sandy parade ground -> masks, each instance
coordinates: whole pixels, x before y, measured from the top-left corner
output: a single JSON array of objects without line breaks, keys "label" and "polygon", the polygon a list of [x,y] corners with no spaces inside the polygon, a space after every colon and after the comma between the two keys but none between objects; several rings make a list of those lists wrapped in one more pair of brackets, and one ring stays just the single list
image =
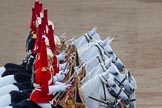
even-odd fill
[{"label": "sandy parade ground", "polygon": [[[55,24],[55,33],[60,36],[62,32],[67,32],[67,39],[71,38],[75,35],[78,37],[82,35],[89,30],[94,26],[98,27],[97,31],[100,35],[102,39],[104,39],[109,36],[114,38],[112,43],[112,47],[121,60],[123,61],[125,65],[133,74],[136,80],[138,85],[137,93],[137,108],[162,108],[162,42],[162,0],[46,0],[42,0],[43,6],[47,8],[49,13],[49,17]],[[29,29],[29,25],[31,17],[31,8],[35,0],[0,0],[0,65],[2,66],[8,62],[17,63],[21,63],[21,60],[25,58],[25,42]]]}]

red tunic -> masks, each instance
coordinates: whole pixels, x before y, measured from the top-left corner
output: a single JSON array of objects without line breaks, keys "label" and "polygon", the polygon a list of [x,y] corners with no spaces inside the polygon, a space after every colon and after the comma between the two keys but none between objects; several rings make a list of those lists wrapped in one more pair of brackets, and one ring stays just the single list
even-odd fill
[{"label": "red tunic", "polygon": [[54,74],[55,76],[58,72],[59,74],[59,61],[57,57],[55,55],[53,58],[53,64],[52,62],[54,70]]},{"label": "red tunic", "polygon": [[52,75],[48,69],[46,72],[42,72],[40,68],[38,68],[38,70],[36,72],[34,77],[35,81],[34,81],[37,86],[34,90],[30,96],[30,98],[33,102],[38,103],[49,103],[49,101],[51,101],[53,97],[53,95],[50,95],[48,94],[49,92],[48,86],[53,85],[54,85],[53,81],[52,77],[53,79]]}]

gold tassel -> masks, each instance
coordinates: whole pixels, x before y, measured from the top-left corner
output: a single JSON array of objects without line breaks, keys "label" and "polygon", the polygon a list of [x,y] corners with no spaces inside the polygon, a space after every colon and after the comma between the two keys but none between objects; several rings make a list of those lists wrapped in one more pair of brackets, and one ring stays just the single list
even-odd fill
[{"label": "gold tassel", "polygon": [[40,53],[37,53],[37,60],[40,60]]},{"label": "gold tassel", "polygon": [[47,70],[47,68],[46,67],[42,67],[41,71],[44,72],[48,71]]},{"label": "gold tassel", "polygon": [[34,39],[38,38],[36,37],[38,36],[34,33],[32,37]]}]

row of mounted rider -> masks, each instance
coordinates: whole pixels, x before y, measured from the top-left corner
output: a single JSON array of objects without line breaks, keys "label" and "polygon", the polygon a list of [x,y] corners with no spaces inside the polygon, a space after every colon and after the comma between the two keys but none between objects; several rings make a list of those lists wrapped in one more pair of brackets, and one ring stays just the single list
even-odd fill
[{"label": "row of mounted rider", "polygon": [[[20,65],[12,63],[8,63],[1,67],[0,70],[0,89],[1,93],[0,94],[0,107],[26,108],[47,107],[51,108],[52,107],[49,101],[51,101],[55,92],[60,91],[65,91],[68,87],[69,89],[70,85],[65,83],[59,82],[60,81],[64,79],[66,75],[69,70],[67,64],[70,62],[74,55],[71,55],[71,48],[69,47],[65,47],[68,49],[62,49],[64,48],[64,44],[62,45],[60,40],[58,36],[54,35],[54,26],[53,22],[48,20],[48,13],[47,9],[43,9],[42,4],[41,2],[37,1],[35,1],[34,6],[32,9],[32,15],[30,27],[30,31],[26,42],[26,51],[27,55],[25,59]],[[43,96],[43,98],[39,98],[39,96]],[[52,95],[48,95],[49,92]],[[42,90],[42,92],[39,91]]]},{"label": "row of mounted rider", "polygon": [[[136,82],[134,78],[121,61],[116,55],[111,47],[111,43],[113,39],[109,38],[101,40],[99,35],[96,31],[96,27],[86,33],[82,36],[76,39],[72,38],[65,42],[65,38],[64,35],[60,38],[53,34],[54,26],[50,21],[48,21],[47,9],[42,10],[42,2],[36,1],[34,6],[32,10],[32,19],[30,27],[31,30],[28,37],[26,42],[27,56],[25,60],[23,60],[22,64],[18,65],[11,63],[6,64],[0,68],[0,76],[1,74],[0,83],[0,103],[0,107],[5,107],[9,105],[14,108],[27,108],[31,107],[35,108],[39,107],[46,108],[51,107],[50,103],[58,105],[60,104],[64,107],[68,107],[77,106],[76,98],[78,93],[83,104],[88,108],[100,108],[104,107],[111,108],[124,108],[122,107],[136,108],[135,93],[137,87]],[[33,91],[37,87],[33,86],[34,82],[31,81],[33,75],[32,75],[35,70],[33,64],[38,63],[34,60],[39,58],[38,53],[39,53],[41,57],[41,47],[40,42],[42,45],[42,37],[44,38],[46,46],[50,46],[42,50],[47,49],[47,55],[50,56],[54,54],[56,58],[60,61],[54,60],[54,69],[60,73],[60,76],[54,75],[65,83],[57,82],[60,88],[62,87],[62,91],[55,95],[51,101],[47,103],[37,104],[28,99]],[[58,69],[58,63],[60,64]]]}]

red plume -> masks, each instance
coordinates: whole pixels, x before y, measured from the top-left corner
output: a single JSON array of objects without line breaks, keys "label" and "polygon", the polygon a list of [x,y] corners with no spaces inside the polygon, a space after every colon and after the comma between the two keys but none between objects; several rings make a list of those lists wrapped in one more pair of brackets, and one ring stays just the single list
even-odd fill
[{"label": "red plume", "polygon": [[34,6],[36,13],[37,16],[40,17],[39,6],[39,1],[36,0],[34,4]]},{"label": "red plume", "polygon": [[41,40],[40,56],[40,65],[41,71],[45,72],[46,70],[47,72],[48,64],[47,52],[46,45],[43,37]]},{"label": "red plume", "polygon": [[40,14],[43,8],[43,6],[42,2],[39,2],[39,12]]},{"label": "red plume", "polygon": [[53,54],[56,50],[54,39],[54,30],[52,29],[52,25],[49,25],[48,28],[48,35],[47,35],[49,40],[50,48],[52,50]]},{"label": "red plume", "polygon": [[44,11],[44,15],[45,25],[48,25],[48,11],[45,7]]},{"label": "red plume", "polygon": [[41,18],[42,22],[42,33],[46,35],[45,32],[46,34],[46,29],[45,18],[43,17]]},{"label": "red plume", "polygon": [[36,14],[35,9],[36,8],[32,7],[32,14],[30,26],[31,31],[36,31]]}]

